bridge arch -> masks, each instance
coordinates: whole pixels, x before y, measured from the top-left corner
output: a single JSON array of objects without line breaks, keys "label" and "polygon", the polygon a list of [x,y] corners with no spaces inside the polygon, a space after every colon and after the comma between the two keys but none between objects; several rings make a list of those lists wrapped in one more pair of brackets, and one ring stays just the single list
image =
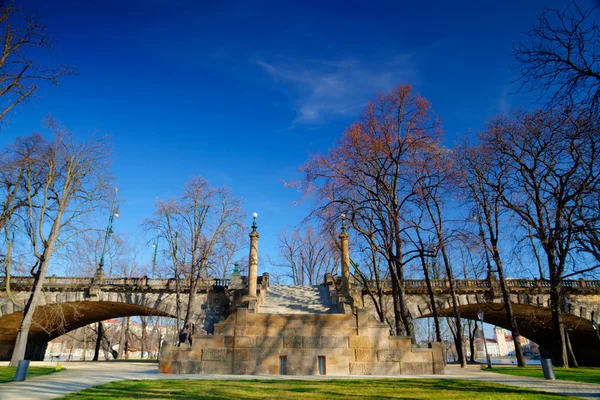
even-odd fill
[{"label": "bridge arch", "polygon": [[[596,314],[595,310],[582,316],[567,312],[562,313],[563,323],[568,332],[572,348],[578,362],[582,365],[598,365],[600,358],[600,339],[592,326],[593,318]],[[553,347],[552,313],[550,308],[531,304],[511,303],[514,315],[519,327],[520,334],[538,344],[543,355],[548,354]],[[483,302],[479,303],[463,304],[458,307],[461,318],[474,320],[478,320],[477,313],[479,308],[484,311],[484,322],[493,325],[506,329],[510,331],[510,326],[507,320],[505,307],[503,303],[495,302]],[[444,308],[438,309],[438,315],[443,316],[453,316],[453,309],[446,303]],[[431,309],[427,306],[427,311],[414,317],[419,318],[432,317]]]},{"label": "bridge arch", "polygon": [[[29,333],[26,359],[39,360],[43,359],[48,342],[71,331],[93,323],[109,319],[133,316],[152,316],[175,317],[177,313],[175,293],[147,293],[143,292],[115,293],[103,293],[102,299],[98,298],[91,298],[87,292],[49,292],[45,294],[43,304],[36,307],[33,323]],[[22,309],[5,299],[4,304],[0,303],[0,360],[9,360],[11,356],[23,315]],[[206,318],[206,312],[209,295],[205,294],[199,294],[192,318],[195,325],[204,328],[215,323],[210,318]],[[182,300],[181,306],[184,311],[187,303]],[[25,296],[19,296],[23,302]],[[183,300],[188,296],[181,296]]]}]

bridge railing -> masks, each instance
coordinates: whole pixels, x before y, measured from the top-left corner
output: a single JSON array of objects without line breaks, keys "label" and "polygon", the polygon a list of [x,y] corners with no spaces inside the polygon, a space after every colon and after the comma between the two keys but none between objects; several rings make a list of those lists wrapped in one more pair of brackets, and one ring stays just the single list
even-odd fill
[{"label": "bridge railing", "polygon": [[[175,278],[120,277],[110,277],[104,278],[99,282],[95,282],[93,277],[61,277],[51,276],[44,279],[44,287],[51,288],[82,288],[91,286],[96,283],[102,286],[121,287],[139,287],[162,288],[172,290],[176,289],[177,283]],[[198,283],[198,288],[219,287],[228,287],[230,282],[229,278],[201,278]],[[33,286],[34,278],[25,276],[10,276],[11,287],[25,289],[29,289]],[[179,285],[180,289],[185,290],[190,288],[190,279],[179,279]],[[6,283],[6,277],[0,275],[0,288],[5,287]]]},{"label": "bridge railing", "polygon": [[[550,282],[545,280],[525,279],[506,279],[507,286],[510,288],[548,288],[551,286]],[[490,281],[486,279],[460,279],[454,281],[455,287],[459,288],[488,289],[490,286]],[[600,289],[600,281],[594,280],[566,280],[562,282],[565,288]],[[420,280],[408,279],[403,281],[403,287],[406,289],[426,289],[427,285],[426,280]],[[450,285],[448,280],[429,280],[433,289],[439,289],[448,288]],[[392,282],[389,280],[382,280],[380,283],[383,289],[388,289],[392,287]],[[376,287],[376,280],[368,280],[367,285],[372,288]],[[336,281],[341,278],[336,277]]]}]

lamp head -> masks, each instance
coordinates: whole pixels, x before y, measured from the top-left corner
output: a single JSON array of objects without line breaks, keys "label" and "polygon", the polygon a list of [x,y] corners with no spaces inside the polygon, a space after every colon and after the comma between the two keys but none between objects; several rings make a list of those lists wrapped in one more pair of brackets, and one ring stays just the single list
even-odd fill
[{"label": "lamp head", "polygon": [[598,331],[598,328],[599,326],[597,322],[593,322],[592,325],[594,330],[597,331]]},{"label": "lamp head", "polygon": [[483,309],[479,308],[478,307],[477,316],[480,321],[483,321],[484,315]]},{"label": "lamp head", "polygon": [[251,227],[252,229],[252,233],[256,233],[258,231],[256,231],[258,226],[257,225],[257,219],[258,215],[255,211],[252,215],[253,219],[253,223]]}]

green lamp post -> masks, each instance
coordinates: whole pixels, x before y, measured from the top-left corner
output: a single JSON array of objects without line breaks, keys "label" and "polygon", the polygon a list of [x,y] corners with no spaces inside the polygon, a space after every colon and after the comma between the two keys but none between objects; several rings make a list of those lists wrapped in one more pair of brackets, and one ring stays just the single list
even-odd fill
[{"label": "green lamp post", "polygon": [[118,191],[118,187],[115,187],[113,200],[111,204],[108,225],[106,230],[104,243],[98,267],[96,271],[96,276],[101,277],[105,275],[103,270],[104,264],[104,258],[107,248],[108,243],[110,236],[113,232],[112,227],[115,216],[117,219],[119,215],[118,210],[116,207],[116,199]]}]

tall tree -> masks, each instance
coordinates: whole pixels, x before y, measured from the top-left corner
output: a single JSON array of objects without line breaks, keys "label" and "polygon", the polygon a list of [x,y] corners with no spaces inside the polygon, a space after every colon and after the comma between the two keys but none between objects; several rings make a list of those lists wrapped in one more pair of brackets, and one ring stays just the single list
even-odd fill
[{"label": "tall tree", "polygon": [[[498,274],[500,287],[506,312],[507,323],[510,327],[515,348],[515,353],[519,367],[526,366],[521,345],[519,328],[515,317],[510,299],[510,289],[506,281],[503,261],[500,252],[499,244],[501,232],[502,216],[505,210],[502,206],[502,202],[497,190],[489,186],[487,182],[492,182],[496,186],[497,182],[493,176],[502,176],[503,170],[493,172],[494,162],[489,162],[491,154],[487,154],[483,147],[475,147],[461,146],[456,153],[457,164],[460,168],[462,179],[462,185],[465,190],[465,196],[469,201],[473,210],[473,218],[481,240],[485,258],[490,252]],[[488,274],[493,274],[490,266]]]},{"label": "tall tree", "polygon": [[233,234],[240,229],[242,217],[242,201],[234,196],[230,189],[226,187],[214,187],[206,180],[198,176],[190,179],[185,185],[183,194],[180,198],[163,203],[159,202],[155,218],[147,223],[155,229],[160,229],[162,235],[166,236],[169,243],[170,251],[177,273],[181,272],[186,276],[189,283],[189,293],[181,327],[185,333],[189,335],[197,322],[192,320],[193,313],[197,291],[202,278],[207,278],[211,263],[215,261],[216,251]]},{"label": "tall tree", "polygon": [[600,124],[589,117],[589,111],[575,112],[568,107],[540,111],[516,111],[511,116],[503,115],[495,118],[480,136],[483,150],[491,166],[489,176],[485,176],[485,185],[493,189],[500,202],[515,216],[522,226],[527,227],[543,251],[551,289],[551,307],[554,338],[553,345],[555,364],[568,366],[567,352],[562,319],[563,279],[581,272],[575,271],[565,275],[568,260],[574,249],[581,224],[579,213],[583,204],[600,189],[600,149],[598,141]]},{"label": "tall tree", "polygon": [[74,73],[73,69],[67,66],[53,66],[35,59],[45,57],[53,52],[52,42],[46,32],[45,27],[33,17],[24,13],[15,5],[16,1],[8,0],[4,6],[0,8],[0,26],[2,46],[0,50],[0,121],[4,120],[6,116],[14,107],[33,96],[41,83],[46,82],[58,84],[58,80],[61,76]]},{"label": "tall tree", "polygon": [[307,196],[314,195],[317,202],[317,208],[314,213],[328,222],[337,219],[342,212],[347,212],[353,228],[367,240],[371,238],[377,242],[377,250],[386,261],[392,281],[396,332],[415,336],[404,292],[403,283],[407,264],[419,256],[417,251],[407,248],[406,231],[410,226],[405,219],[405,215],[415,194],[414,174],[410,170],[412,150],[439,136],[441,132],[441,127],[427,100],[413,92],[410,86],[399,86],[390,93],[380,95],[367,105],[359,121],[351,125],[344,133],[340,141],[326,155],[314,155],[300,170],[305,173],[305,181],[295,183],[302,188]]},{"label": "tall tree", "polygon": [[[43,283],[53,254],[81,232],[79,222],[81,217],[97,209],[106,195],[106,183],[110,180],[107,174],[109,153],[105,139],[94,139],[81,143],[77,142],[66,129],[51,119],[46,122],[54,134],[54,139],[47,145],[42,154],[43,175],[39,176],[27,175],[26,183],[26,197],[25,230],[30,242],[35,263],[31,270],[34,280],[32,291],[26,305],[10,364],[15,366],[25,355],[28,336],[36,307],[42,295]],[[39,190],[33,189],[39,185]]]},{"label": "tall tree", "polygon": [[326,273],[332,272],[337,268],[337,264],[336,250],[330,238],[325,234],[316,233],[310,224],[305,230],[296,229],[292,232],[282,231],[279,236],[279,247],[281,260],[274,264],[288,269],[287,275],[291,278],[294,285],[314,285],[321,281]]}]

